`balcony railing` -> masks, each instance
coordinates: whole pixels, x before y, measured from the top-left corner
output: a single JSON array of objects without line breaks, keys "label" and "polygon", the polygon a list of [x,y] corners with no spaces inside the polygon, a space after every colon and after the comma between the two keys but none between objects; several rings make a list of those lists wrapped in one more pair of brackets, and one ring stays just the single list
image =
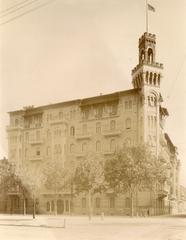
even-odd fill
[{"label": "balcony railing", "polygon": [[106,137],[119,136],[121,134],[121,130],[119,129],[114,129],[112,130],[107,130],[103,131],[103,135]]},{"label": "balcony railing", "polygon": [[91,133],[87,132],[87,133],[76,134],[76,139],[79,140],[90,139],[92,137]]},{"label": "balcony railing", "polygon": [[28,159],[30,159],[30,161],[40,161],[44,158],[41,156],[32,156]]}]

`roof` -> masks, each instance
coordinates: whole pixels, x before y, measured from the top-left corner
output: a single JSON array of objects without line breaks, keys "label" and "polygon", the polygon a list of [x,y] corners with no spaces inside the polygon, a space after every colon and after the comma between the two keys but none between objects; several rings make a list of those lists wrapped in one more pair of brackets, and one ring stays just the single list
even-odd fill
[{"label": "roof", "polygon": [[177,148],[176,147],[172,142],[168,134],[166,132],[164,135],[170,150],[172,153],[176,153]]},{"label": "roof", "polygon": [[118,101],[119,100],[119,96],[122,95],[134,94],[138,92],[140,90],[138,89],[128,89],[130,90],[119,91],[121,92],[116,92],[109,94],[101,95],[87,98],[71,100],[72,101],[58,102],[60,103],[51,104],[35,107],[33,106],[25,107],[22,109],[14,111],[10,111],[9,114],[26,113],[26,114],[30,112],[35,113],[33,112],[38,113],[48,109],[61,107],[73,105],[75,104],[81,106],[103,103],[104,102],[114,101]]}]

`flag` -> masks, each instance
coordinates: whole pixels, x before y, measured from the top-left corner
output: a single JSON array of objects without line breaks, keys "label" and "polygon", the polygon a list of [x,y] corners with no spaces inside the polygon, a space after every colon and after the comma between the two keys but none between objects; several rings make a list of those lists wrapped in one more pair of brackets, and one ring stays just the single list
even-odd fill
[{"label": "flag", "polygon": [[151,11],[155,12],[155,9],[152,5],[148,4],[148,10]]}]

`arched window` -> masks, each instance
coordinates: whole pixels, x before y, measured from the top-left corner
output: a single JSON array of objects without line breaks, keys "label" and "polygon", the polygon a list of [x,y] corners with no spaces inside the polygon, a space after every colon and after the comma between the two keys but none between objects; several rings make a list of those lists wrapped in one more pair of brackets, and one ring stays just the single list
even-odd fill
[{"label": "arched window", "polygon": [[131,120],[132,119],[128,118],[126,120],[126,129],[131,129]]},{"label": "arched window", "polygon": [[75,128],[72,126],[70,129],[70,136],[75,136]]},{"label": "arched window", "polygon": [[148,62],[151,63],[152,63],[154,59],[153,58],[153,51],[150,47],[148,50]]},{"label": "arched window", "polygon": [[101,143],[102,142],[98,141],[96,143],[96,152],[100,152],[101,150]]},{"label": "arched window", "polygon": [[88,144],[84,143],[82,145],[82,152],[87,152],[87,145]]},{"label": "arched window", "polygon": [[112,139],[110,142],[110,151],[113,152],[116,150],[116,144],[115,139]]},{"label": "arched window", "polygon": [[102,123],[98,122],[96,124],[96,133],[99,134],[101,133],[101,124]]},{"label": "arched window", "polygon": [[115,120],[111,120],[110,125],[110,130],[115,130],[116,126],[116,124]]}]

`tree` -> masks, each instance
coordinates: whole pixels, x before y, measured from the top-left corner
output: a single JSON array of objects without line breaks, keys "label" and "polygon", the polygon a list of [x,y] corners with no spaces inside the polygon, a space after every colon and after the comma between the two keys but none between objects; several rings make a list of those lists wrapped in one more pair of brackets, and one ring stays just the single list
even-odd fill
[{"label": "tree", "polygon": [[95,154],[91,153],[89,153],[82,159],[80,161],[76,168],[75,172],[74,179],[75,190],[77,194],[84,192],[88,195],[89,220],[90,219],[91,221],[92,211],[92,198],[95,193],[101,191],[103,186],[104,179],[103,166],[103,160],[99,158]]},{"label": "tree", "polygon": [[[40,193],[40,188],[41,190],[44,179],[42,174],[39,168],[32,166],[28,165],[22,165],[21,167],[17,168],[16,169],[16,175],[18,176],[22,183],[25,188],[28,192],[32,199],[33,203],[32,211],[33,219],[35,219],[36,211],[36,200]],[[25,203],[24,204],[25,206]]]},{"label": "tree", "polygon": [[54,200],[55,208],[55,213],[57,216],[57,195],[61,192],[70,188],[70,177],[71,177],[70,173],[70,169],[67,168],[62,165],[62,164],[58,162],[55,162],[51,163],[46,163],[43,169],[44,181],[44,185],[46,189],[54,191],[55,197],[55,202]]},{"label": "tree", "polygon": [[[10,163],[7,159],[3,159],[0,166],[0,184],[1,192],[3,192],[3,196],[5,197],[10,192],[16,194],[22,195],[22,196],[24,200],[27,193],[27,190],[23,184],[20,178],[16,173],[16,169],[14,164]],[[25,215],[25,211],[26,212],[24,207],[23,206],[23,211]]]},{"label": "tree", "polygon": [[133,204],[134,200],[134,196],[137,191],[145,188],[152,189],[155,183],[163,184],[166,180],[166,173],[168,166],[162,159],[155,157],[147,146],[143,146],[131,147],[124,146],[123,148],[118,150],[109,158],[105,162],[104,169],[105,179],[107,183],[107,187],[110,188],[117,193],[117,192],[124,193],[127,191],[130,196],[131,205],[130,203],[131,211],[131,216],[133,216],[134,212]]}]

